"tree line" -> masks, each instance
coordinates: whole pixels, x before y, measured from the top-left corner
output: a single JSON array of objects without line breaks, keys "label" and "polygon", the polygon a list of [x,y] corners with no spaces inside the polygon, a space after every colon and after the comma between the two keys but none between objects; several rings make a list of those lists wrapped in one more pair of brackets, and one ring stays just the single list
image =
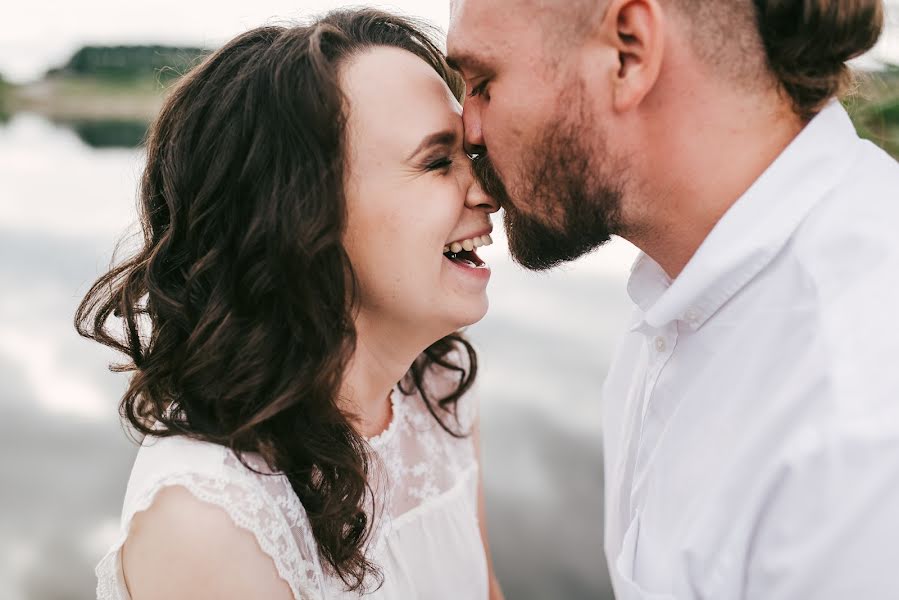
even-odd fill
[{"label": "tree line", "polygon": [[136,79],[150,77],[169,79],[177,78],[199,62],[210,50],[205,48],[186,46],[143,45],[122,45],[118,46],[83,46],[63,66],[48,70],[47,77],[70,76],[84,76],[117,79]]}]

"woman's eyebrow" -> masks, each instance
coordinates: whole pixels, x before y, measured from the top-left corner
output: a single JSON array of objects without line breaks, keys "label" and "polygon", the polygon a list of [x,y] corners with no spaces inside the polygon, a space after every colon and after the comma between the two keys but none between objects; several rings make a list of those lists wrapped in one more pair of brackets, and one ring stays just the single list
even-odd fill
[{"label": "woman's eyebrow", "polygon": [[456,131],[450,130],[444,130],[427,135],[409,156],[409,161],[425,149],[435,146],[447,146],[451,147],[456,145],[459,139]]}]

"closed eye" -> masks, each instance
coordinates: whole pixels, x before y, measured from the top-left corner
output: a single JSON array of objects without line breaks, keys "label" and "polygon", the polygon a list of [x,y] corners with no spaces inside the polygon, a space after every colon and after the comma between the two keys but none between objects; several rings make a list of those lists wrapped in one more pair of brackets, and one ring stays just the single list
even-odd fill
[{"label": "closed eye", "polygon": [[474,97],[483,96],[490,98],[486,93],[487,85],[490,80],[484,80],[472,89],[468,96],[474,98]]},{"label": "closed eye", "polygon": [[424,168],[428,171],[444,171],[449,169],[453,164],[453,159],[449,157],[442,157],[427,164]]}]

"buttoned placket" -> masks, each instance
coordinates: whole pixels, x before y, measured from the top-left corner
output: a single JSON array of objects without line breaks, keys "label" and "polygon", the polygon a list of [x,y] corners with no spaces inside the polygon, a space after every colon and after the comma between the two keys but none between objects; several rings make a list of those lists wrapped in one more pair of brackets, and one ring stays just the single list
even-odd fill
[{"label": "buttoned placket", "polygon": [[639,423],[633,453],[633,465],[630,474],[630,484],[627,492],[628,496],[628,512],[630,519],[634,518],[639,503],[637,483],[648,466],[650,456],[657,440],[649,440],[645,438],[646,417],[653,401],[653,395],[660,376],[672,356],[677,343],[678,335],[677,323],[674,322],[660,328],[651,327],[644,322],[635,330],[643,335],[648,346],[648,362],[646,380],[641,401]]}]

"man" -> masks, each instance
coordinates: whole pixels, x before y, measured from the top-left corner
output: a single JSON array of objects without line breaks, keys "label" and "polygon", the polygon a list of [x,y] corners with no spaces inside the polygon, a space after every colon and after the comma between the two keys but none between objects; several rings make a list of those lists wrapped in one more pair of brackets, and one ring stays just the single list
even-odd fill
[{"label": "man", "polygon": [[617,233],[642,249],[627,288],[637,307],[632,328],[621,344],[605,387],[606,554],[618,599],[899,599],[899,332],[896,327],[899,287],[899,166],[875,146],[858,138],[845,111],[835,100],[851,83],[845,62],[874,46],[883,24],[880,0],[453,0],[448,53],[467,81],[469,95],[464,106],[465,138],[485,188],[502,203],[511,253],[526,268],[545,269],[588,253]]}]

